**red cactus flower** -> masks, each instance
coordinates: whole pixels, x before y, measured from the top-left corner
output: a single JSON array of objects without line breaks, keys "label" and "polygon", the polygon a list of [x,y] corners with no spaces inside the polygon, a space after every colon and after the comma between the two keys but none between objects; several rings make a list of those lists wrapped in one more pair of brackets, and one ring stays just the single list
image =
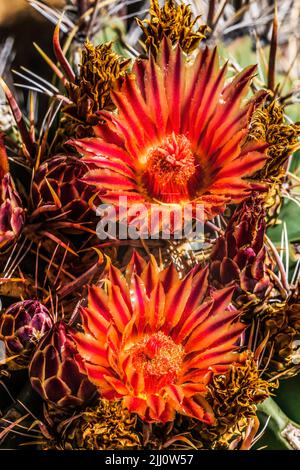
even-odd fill
[{"label": "red cactus flower", "polygon": [[119,81],[118,88],[111,93],[118,112],[100,112],[101,121],[95,129],[97,138],[88,138],[71,142],[84,156],[84,160],[92,166],[83,180],[106,192],[102,198],[105,203],[115,204],[120,196],[127,196],[128,204],[143,203],[159,203],[164,207],[176,204],[183,206],[187,203],[202,204],[207,218],[222,212],[227,204],[239,202],[244,199],[252,188],[260,186],[245,179],[261,167],[265,160],[264,150],[266,146],[264,142],[246,143],[250,117],[262,94],[246,104],[241,103],[247,93],[256,67],[249,67],[236,76],[230,83],[225,83],[227,64],[220,68],[216,49],[201,49],[193,62],[178,46],[174,49],[166,38],[162,43],[157,58],[137,59],[132,72]]},{"label": "red cactus flower", "polygon": [[237,319],[239,312],[229,306],[232,294],[232,288],[216,291],[211,298],[204,300],[207,289],[207,270],[202,270],[197,266],[181,281],[173,264],[161,271],[153,259],[147,264],[135,254],[124,275],[116,268],[110,265],[102,288],[97,286],[90,287],[87,307],[81,309],[81,313],[84,332],[78,332],[74,336],[78,351],[83,359],[89,379],[96,385],[105,399],[121,399],[125,407],[146,421],[166,422],[174,419],[175,412],[187,415],[208,423],[213,423],[214,419],[213,412],[205,398],[208,384],[213,374],[227,370],[230,364],[241,361],[244,355],[236,350],[244,327]]}]

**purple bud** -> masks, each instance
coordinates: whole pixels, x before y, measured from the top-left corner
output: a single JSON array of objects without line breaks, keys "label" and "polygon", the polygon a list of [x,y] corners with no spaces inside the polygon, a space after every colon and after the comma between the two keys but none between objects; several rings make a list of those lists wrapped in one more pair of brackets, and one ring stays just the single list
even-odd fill
[{"label": "purple bud", "polygon": [[26,300],[11,305],[2,315],[0,321],[0,339],[5,342],[7,357],[18,355],[14,362],[20,366],[26,367],[26,358],[41,338],[49,331],[53,324],[53,322],[48,309],[37,300]]},{"label": "purple bud", "polygon": [[32,386],[41,396],[44,400],[58,407],[68,407],[70,408],[79,407],[89,402],[96,394],[96,388],[89,380],[86,374],[82,360],[78,354],[76,345],[71,336],[71,328],[61,321],[55,324],[45,337],[41,341],[32,359],[29,372]]}]

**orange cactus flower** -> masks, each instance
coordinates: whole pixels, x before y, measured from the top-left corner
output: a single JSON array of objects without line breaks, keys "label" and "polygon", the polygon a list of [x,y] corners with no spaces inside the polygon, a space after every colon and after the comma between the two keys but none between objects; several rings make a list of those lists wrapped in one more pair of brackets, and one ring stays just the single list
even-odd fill
[{"label": "orange cactus flower", "polygon": [[116,89],[110,94],[118,112],[99,112],[99,124],[95,128],[96,137],[68,142],[81,152],[85,161],[91,167],[83,180],[106,192],[102,199],[105,203],[115,204],[120,196],[127,196],[128,205],[158,203],[164,207],[170,205],[203,204],[206,219],[223,212],[228,203],[236,203],[244,199],[252,189],[262,189],[255,181],[247,181],[246,177],[253,175],[265,162],[266,142],[247,142],[250,118],[258,102],[266,95],[262,92],[251,101],[243,103],[255,71],[255,66],[248,67],[228,83],[226,79],[227,64],[220,67],[216,48],[200,50],[194,59],[184,53],[179,46],[173,47],[168,39],[163,39],[156,58],[150,55],[149,59],[136,59],[132,72],[119,80]]},{"label": "orange cactus flower", "polygon": [[214,422],[214,414],[206,399],[207,387],[213,375],[227,370],[231,364],[243,361],[244,353],[240,353],[238,349],[245,326],[238,320],[239,312],[230,305],[233,287],[217,291],[210,297],[206,297],[207,287],[207,270],[196,266],[181,280],[173,264],[161,271],[153,258],[147,263],[135,253],[124,275],[116,267],[109,265],[102,287],[92,286],[89,291],[88,306],[81,309],[83,332],[77,332],[74,337],[79,353],[83,359],[89,379],[95,384],[103,397],[107,399],[119,399],[130,412],[138,414],[142,420],[149,422],[166,422],[172,420],[177,412],[211,424]]}]

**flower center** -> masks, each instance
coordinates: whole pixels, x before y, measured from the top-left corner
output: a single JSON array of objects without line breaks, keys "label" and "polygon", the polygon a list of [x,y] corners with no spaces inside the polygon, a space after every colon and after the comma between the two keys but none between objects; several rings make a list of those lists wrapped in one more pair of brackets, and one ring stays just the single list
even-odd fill
[{"label": "flower center", "polygon": [[160,146],[150,149],[146,157],[146,165],[143,177],[143,182],[150,196],[158,199],[164,202],[179,202],[187,199],[189,194],[188,187],[188,183],[190,179],[195,173],[195,158],[191,149],[191,144],[187,137],[183,135],[176,135],[173,133],[162,141]]},{"label": "flower center", "polygon": [[145,385],[145,391],[149,393],[156,393],[163,387],[172,383],[174,383],[181,368],[184,354],[184,349],[182,345],[177,345],[171,338],[160,331],[151,335],[147,335],[130,349],[130,353],[133,358],[133,365],[136,371],[143,374]]}]

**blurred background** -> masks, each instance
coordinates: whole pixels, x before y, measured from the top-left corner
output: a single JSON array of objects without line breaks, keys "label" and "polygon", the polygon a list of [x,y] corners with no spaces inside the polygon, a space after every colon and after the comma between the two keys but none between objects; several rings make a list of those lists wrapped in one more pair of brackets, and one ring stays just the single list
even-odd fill
[{"label": "blurred background", "polygon": [[[9,70],[24,66],[48,78],[51,71],[45,64],[33,46],[34,41],[53,59],[51,39],[53,29],[63,9],[65,10],[61,28],[66,34],[75,27],[74,37],[77,42],[84,42],[87,35],[96,43],[106,39],[121,38],[129,47],[135,45],[141,33],[135,22],[135,17],[145,18],[149,2],[137,0],[0,0],[0,73],[12,83]],[[224,56],[231,59],[238,67],[257,62],[260,67],[260,79],[266,79],[268,50],[271,40],[275,4],[275,0],[193,0],[188,2],[196,15],[201,15],[201,22],[207,23],[211,29],[209,41],[216,42],[223,47]],[[278,35],[276,73],[283,89],[294,92],[300,87],[300,59],[299,55],[300,27],[300,0],[277,0],[278,20]],[[294,94],[289,107],[289,114],[297,118],[298,95]],[[98,12],[93,21],[93,9]],[[94,28],[89,28],[92,19]],[[292,102],[297,98],[297,103]]]}]

